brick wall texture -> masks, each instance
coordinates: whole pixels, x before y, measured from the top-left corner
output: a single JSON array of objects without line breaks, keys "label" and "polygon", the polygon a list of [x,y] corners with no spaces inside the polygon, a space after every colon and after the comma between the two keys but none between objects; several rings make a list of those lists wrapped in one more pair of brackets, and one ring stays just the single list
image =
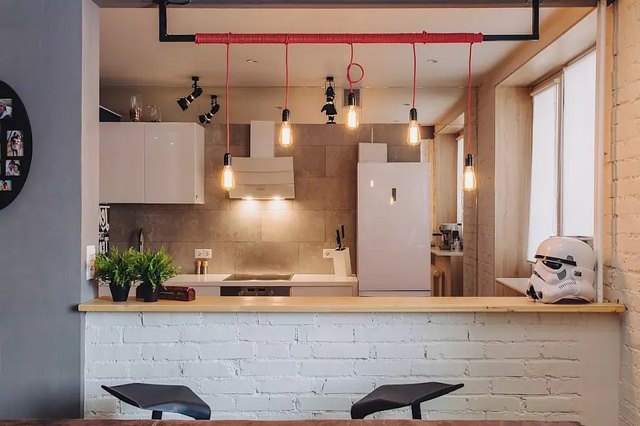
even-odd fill
[{"label": "brick wall texture", "polygon": [[605,249],[605,298],[622,301],[629,310],[623,315],[620,378],[620,425],[629,426],[640,425],[640,230],[640,0],[619,0],[610,8],[608,43],[612,54],[607,57],[610,80],[607,89],[610,98],[608,104],[610,113],[607,117],[610,133],[605,155]]},{"label": "brick wall texture", "polygon": [[[136,381],[188,385],[211,405],[214,418],[294,419],[299,418],[348,418],[351,404],[381,384],[428,381],[461,382],[466,386],[454,394],[423,404],[423,417],[431,419],[529,419],[578,420],[589,426],[604,426],[617,418],[617,344],[610,345],[612,349],[599,349],[609,340],[618,338],[619,323],[616,315],[560,314],[450,314],[212,313],[88,313],[86,317],[85,417],[149,417],[148,413],[118,402],[99,387]],[[411,418],[408,410],[386,412],[378,417]],[[595,364],[604,381],[589,368]],[[592,401],[600,401],[595,411]]]}]

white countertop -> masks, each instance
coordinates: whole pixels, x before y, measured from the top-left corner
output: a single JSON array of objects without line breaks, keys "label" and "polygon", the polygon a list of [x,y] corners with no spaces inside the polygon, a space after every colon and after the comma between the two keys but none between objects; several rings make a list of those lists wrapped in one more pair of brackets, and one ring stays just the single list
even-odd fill
[{"label": "white countertop", "polygon": [[431,250],[431,254],[438,256],[451,257],[463,257],[463,251],[459,251],[443,250],[437,247],[432,247]]},{"label": "white countertop", "polygon": [[357,283],[359,279],[354,275],[345,277],[332,274],[294,274],[291,280],[246,281],[223,281],[232,274],[209,274],[205,275],[189,274],[181,274],[166,282],[165,285],[214,286],[224,285],[228,286],[241,285],[257,285],[264,286],[289,284],[296,285],[318,285],[331,286]]},{"label": "white countertop", "polygon": [[512,289],[523,294],[526,294],[526,290],[528,285],[529,278],[496,278],[496,282]]}]

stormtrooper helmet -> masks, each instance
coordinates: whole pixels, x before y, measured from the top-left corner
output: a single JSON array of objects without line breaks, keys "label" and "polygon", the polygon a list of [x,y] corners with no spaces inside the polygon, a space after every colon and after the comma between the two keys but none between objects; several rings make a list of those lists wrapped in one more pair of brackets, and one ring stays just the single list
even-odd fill
[{"label": "stormtrooper helmet", "polygon": [[538,302],[547,303],[554,303],[564,300],[574,300],[588,302],[592,302],[594,298],[595,256],[593,249],[586,243],[575,238],[565,237],[553,237],[543,241],[538,247],[535,257],[537,259],[526,293],[529,298]]}]

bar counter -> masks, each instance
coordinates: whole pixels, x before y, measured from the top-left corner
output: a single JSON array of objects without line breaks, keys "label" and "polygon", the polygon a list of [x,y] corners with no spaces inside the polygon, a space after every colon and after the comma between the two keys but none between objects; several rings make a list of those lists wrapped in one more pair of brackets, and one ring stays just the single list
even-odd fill
[{"label": "bar counter", "polygon": [[190,302],[163,300],[153,303],[147,303],[130,298],[128,302],[113,302],[107,295],[79,305],[78,310],[82,312],[337,312],[348,313],[367,312],[428,313],[484,312],[513,313],[622,313],[626,309],[623,305],[611,302],[587,304],[556,304],[552,305],[533,302],[524,297],[344,297],[225,297],[201,296]]}]

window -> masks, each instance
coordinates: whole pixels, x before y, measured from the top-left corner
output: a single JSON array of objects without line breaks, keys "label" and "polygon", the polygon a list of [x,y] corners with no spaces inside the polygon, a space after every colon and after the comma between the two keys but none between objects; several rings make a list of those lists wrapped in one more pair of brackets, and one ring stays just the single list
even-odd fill
[{"label": "window", "polygon": [[595,52],[591,52],[565,68],[557,78],[534,91],[532,95],[533,101],[532,157],[528,248],[527,252],[528,260],[533,261],[537,246],[546,238],[557,235],[578,236],[593,236],[594,215],[595,86]]}]

